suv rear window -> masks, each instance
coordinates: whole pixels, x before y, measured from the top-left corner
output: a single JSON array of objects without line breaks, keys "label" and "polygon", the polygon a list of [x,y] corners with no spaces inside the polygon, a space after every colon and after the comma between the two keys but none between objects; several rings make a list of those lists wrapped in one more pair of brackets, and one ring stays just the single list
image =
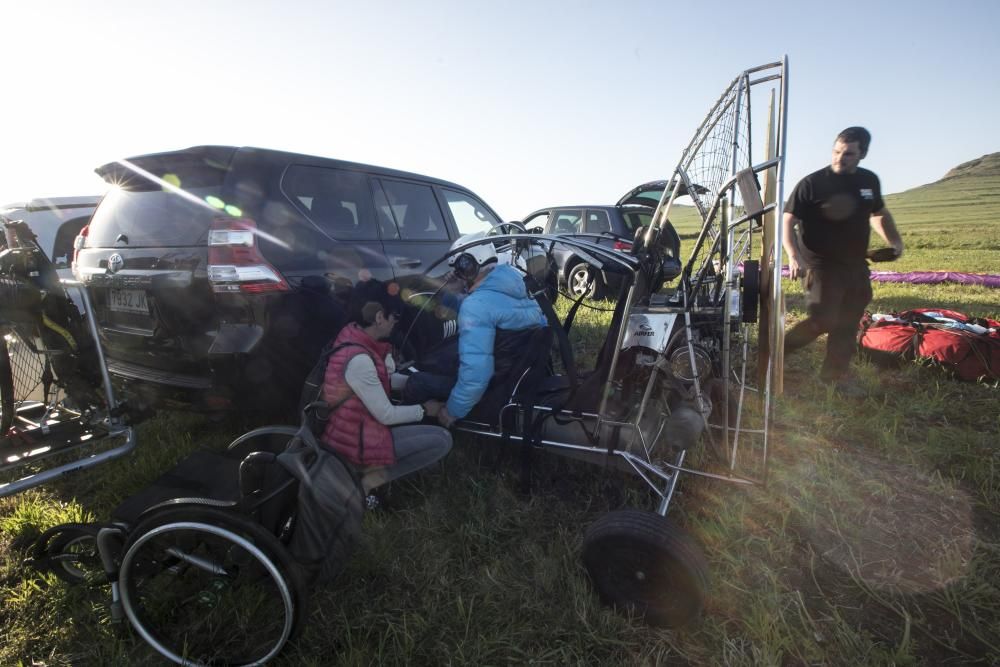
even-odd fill
[{"label": "suv rear window", "polygon": [[652,217],[651,211],[645,211],[643,212],[622,210],[622,218],[629,231],[633,232],[643,226],[647,226],[651,223]]},{"label": "suv rear window", "polygon": [[234,215],[241,214],[224,202],[221,195],[227,172],[224,162],[225,155],[216,150],[192,150],[144,156],[101,166],[97,171],[112,187],[102,200],[91,220],[87,244],[92,247],[108,247],[121,243],[132,247],[153,246],[187,246],[205,244],[212,219],[223,214],[222,208]]},{"label": "suv rear window", "polygon": [[218,201],[218,187],[193,187],[180,193],[161,189],[139,191],[113,188],[106,194],[91,220],[87,244],[92,247],[107,247],[116,245],[120,240],[131,247],[152,246],[187,246],[204,244],[213,218],[223,213],[206,200]]}]

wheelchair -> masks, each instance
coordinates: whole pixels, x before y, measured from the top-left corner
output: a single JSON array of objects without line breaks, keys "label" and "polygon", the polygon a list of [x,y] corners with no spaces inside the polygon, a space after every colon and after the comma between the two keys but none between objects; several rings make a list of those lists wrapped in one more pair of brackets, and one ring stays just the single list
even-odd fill
[{"label": "wheelchair", "polygon": [[[160,655],[180,665],[257,665],[273,659],[300,629],[307,610],[309,585],[318,578],[316,565],[296,555],[293,542],[298,519],[299,480],[282,462],[297,448],[302,455],[306,427],[270,426],[252,430],[233,441],[224,453],[197,450],[151,484],[125,500],[114,511],[110,522],[102,524],[62,524],[43,533],[34,545],[30,564],[71,583],[111,586],[111,619],[124,620]],[[337,537],[336,564],[325,563],[324,578],[332,578],[344,566],[359,533],[365,498],[355,472],[334,455],[328,454],[351,488],[344,499],[344,519]]]}]

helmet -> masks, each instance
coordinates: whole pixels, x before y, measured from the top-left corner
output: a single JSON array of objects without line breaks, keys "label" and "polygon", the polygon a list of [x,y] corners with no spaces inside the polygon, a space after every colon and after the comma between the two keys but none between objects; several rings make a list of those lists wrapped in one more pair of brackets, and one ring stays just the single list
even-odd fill
[{"label": "helmet", "polygon": [[[475,279],[483,265],[498,261],[496,250],[492,243],[481,243],[453,256],[448,260],[457,278],[467,281],[471,281]],[[452,250],[472,242],[483,239],[486,235],[483,231],[461,236],[452,246]]]}]

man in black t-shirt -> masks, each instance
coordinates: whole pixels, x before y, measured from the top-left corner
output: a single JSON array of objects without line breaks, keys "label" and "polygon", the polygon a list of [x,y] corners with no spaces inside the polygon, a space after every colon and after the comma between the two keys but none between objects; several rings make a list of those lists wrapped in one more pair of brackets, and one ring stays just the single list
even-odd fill
[{"label": "man in black t-shirt", "polygon": [[872,172],[857,165],[867,154],[871,135],[862,127],[849,127],[837,136],[830,165],[803,178],[795,187],[785,205],[783,243],[788,259],[791,278],[802,277],[809,316],[786,332],[785,353],[799,349],[824,333],[828,334],[827,349],[820,375],[822,381],[839,384],[843,381],[856,348],[856,333],[859,322],[872,296],[866,256],[871,228],[894,249],[897,258],[903,253],[903,244],[891,215],[883,201],[878,177]]}]

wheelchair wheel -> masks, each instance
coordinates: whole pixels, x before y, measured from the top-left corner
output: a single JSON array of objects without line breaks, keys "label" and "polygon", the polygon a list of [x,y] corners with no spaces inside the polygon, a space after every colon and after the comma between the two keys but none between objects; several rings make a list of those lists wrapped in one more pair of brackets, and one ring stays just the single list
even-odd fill
[{"label": "wheelchair wheel", "polygon": [[135,629],[158,653],[179,664],[261,664],[275,657],[292,635],[304,611],[305,591],[287,553],[272,534],[234,511],[184,504],[158,511],[139,523],[127,542],[118,579],[124,611]]},{"label": "wheelchair wheel", "polygon": [[91,524],[66,524],[49,542],[46,550],[49,568],[57,577],[71,584],[82,584],[91,585],[106,583],[106,575],[97,546],[97,535],[102,526]]}]

